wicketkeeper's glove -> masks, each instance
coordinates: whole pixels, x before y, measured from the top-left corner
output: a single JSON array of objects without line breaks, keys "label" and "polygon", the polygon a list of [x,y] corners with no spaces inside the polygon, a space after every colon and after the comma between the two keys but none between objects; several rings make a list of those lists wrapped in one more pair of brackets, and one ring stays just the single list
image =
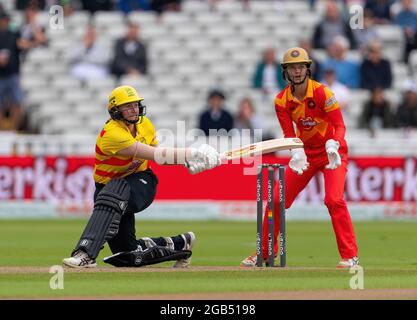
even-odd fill
[{"label": "wicketkeeper's glove", "polygon": [[341,158],[338,152],[338,151],[340,144],[339,142],[332,139],[327,140],[327,141],[325,145],[329,163],[329,164],[324,168],[333,170],[337,168],[341,165]]},{"label": "wicketkeeper's glove", "polygon": [[303,148],[298,148],[300,149],[295,149],[291,150],[291,154],[292,156],[289,162],[289,166],[291,170],[300,175],[308,168],[309,164],[307,160],[307,157]]}]

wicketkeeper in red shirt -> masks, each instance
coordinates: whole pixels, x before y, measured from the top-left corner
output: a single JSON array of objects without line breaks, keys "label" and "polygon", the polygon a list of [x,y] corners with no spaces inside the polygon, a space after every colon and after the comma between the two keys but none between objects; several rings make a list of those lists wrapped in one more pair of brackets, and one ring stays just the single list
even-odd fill
[{"label": "wicketkeeper in red shirt", "polygon": [[[337,266],[339,268],[349,268],[358,264],[358,250],[353,227],[346,203],[343,196],[348,162],[348,149],[345,139],[346,130],[339,105],[334,95],[328,87],[310,78],[311,74],[310,67],[312,62],[304,49],[297,47],[288,49],[284,55],[282,65],[284,78],[290,83],[275,97],[275,110],[285,138],[298,137],[304,142],[304,149],[292,149],[291,158],[285,172],[285,208],[290,208],[297,195],[303,190],[314,175],[319,172],[323,172],[325,185],[325,196],[324,203],[327,207],[330,215],[341,259]],[[268,212],[265,209],[265,217],[263,227],[262,251],[264,259],[267,259]],[[274,251],[276,256],[278,251],[277,236],[279,232],[280,217],[279,210],[275,210],[274,221]],[[256,253],[241,261],[241,266],[256,266]],[[274,207],[279,209],[278,186],[276,184],[274,192]]]}]

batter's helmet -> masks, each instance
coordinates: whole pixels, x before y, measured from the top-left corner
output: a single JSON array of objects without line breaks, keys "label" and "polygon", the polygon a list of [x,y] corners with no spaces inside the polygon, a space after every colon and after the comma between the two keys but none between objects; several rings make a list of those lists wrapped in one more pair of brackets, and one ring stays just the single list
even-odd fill
[{"label": "batter's helmet", "polygon": [[110,115],[112,119],[117,120],[122,120],[124,119],[121,112],[117,109],[122,105],[134,102],[139,102],[139,110],[140,110],[139,114],[140,118],[146,114],[146,107],[141,105],[141,101],[145,99],[138,95],[137,91],[131,86],[123,85],[125,86],[120,86],[114,89],[111,93],[109,97],[107,108]]}]

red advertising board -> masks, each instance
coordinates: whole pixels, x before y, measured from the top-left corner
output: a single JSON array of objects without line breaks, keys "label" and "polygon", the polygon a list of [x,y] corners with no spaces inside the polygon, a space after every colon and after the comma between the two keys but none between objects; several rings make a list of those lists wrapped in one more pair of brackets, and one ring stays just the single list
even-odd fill
[{"label": "red advertising board", "polygon": [[[78,202],[91,200],[95,188],[92,178],[94,158],[90,157],[70,157],[0,157],[0,200],[18,200],[29,199],[33,200],[70,201]],[[191,175],[181,166],[163,166],[152,164],[152,168],[158,176],[159,180],[157,199],[166,200],[255,200],[255,193],[256,167],[260,159],[242,164],[229,163],[197,175]],[[417,183],[416,158],[388,157],[352,157],[349,162],[348,172],[346,184],[346,200],[353,202],[387,202],[396,201],[413,202],[417,201]],[[308,202],[315,202],[323,200],[323,184],[319,176],[312,180],[298,200]],[[264,156],[261,161],[265,162],[286,164],[289,159],[270,156]]]}]

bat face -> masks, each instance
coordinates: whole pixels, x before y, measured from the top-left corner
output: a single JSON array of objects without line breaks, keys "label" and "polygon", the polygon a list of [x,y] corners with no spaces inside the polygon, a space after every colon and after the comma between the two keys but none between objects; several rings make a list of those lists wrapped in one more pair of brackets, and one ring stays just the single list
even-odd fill
[{"label": "bat face", "polygon": [[291,139],[295,144],[299,144],[303,145],[303,143],[301,139],[297,138],[288,138]]},{"label": "bat face", "polygon": [[243,157],[252,156],[273,152],[281,150],[289,150],[303,147],[303,142],[298,138],[284,138],[280,139],[274,139],[260,142],[245,146],[235,149],[230,150],[222,154],[221,157],[225,159],[230,160]]},{"label": "bat face", "polygon": [[228,158],[232,158],[239,157],[246,154],[250,153],[255,150],[257,149],[256,143],[252,145],[236,150],[234,150],[226,152],[226,157]]}]

